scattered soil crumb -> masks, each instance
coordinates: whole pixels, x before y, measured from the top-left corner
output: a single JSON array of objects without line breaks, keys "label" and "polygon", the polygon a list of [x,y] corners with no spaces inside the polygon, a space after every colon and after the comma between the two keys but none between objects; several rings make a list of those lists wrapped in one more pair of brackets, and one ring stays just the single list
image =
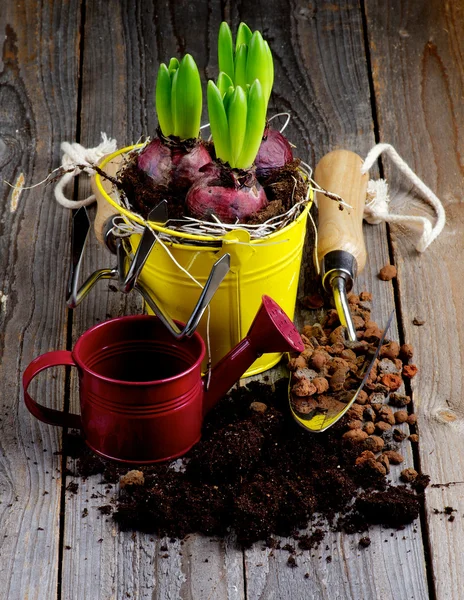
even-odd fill
[{"label": "scattered soil crumb", "polygon": [[287,562],[288,566],[292,568],[296,568],[298,566],[295,557],[292,555],[290,555],[287,560]]},{"label": "scattered soil crumb", "polygon": [[424,325],[426,321],[420,318],[416,317],[415,317],[412,322],[414,326],[422,326]]},{"label": "scattered soil crumb", "polygon": [[455,509],[449,506],[447,506],[441,511],[437,509],[433,509],[433,513],[435,514],[439,514],[443,515],[448,516],[448,521],[452,523],[455,519],[455,515],[453,513],[457,512],[457,509]]},{"label": "scattered soil crumb", "polygon": [[131,485],[144,485],[144,475],[142,471],[138,470],[131,470],[121,477],[119,482],[121,488]]},{"label": "scattered soil crumb", "polygon": [[72,493],[75,494],[77,494],[79,489],[79,484],[76,482],[71,482],[67,485],[66,489]]},{"label": "scattered soil crumb", "polygon": [[388,264],[381,268],[379,274],[379,279],[383,280],[384,281],[390,281],[397,276],[397,271],[395,266]]},{"label": "scattered soil crumb", "polygon": [[108,505],[105,505],[98,507],[98,510],[104,515],[109,515],[113,512],[113,508],[111,505],[107,504]]},{"label": "scattered soil crumb", "polygon": [[301,302],[304,307],[308,309],[318,309],[323,307],[324,303],[324,299],[319,293],[315,293],[304,297]]}]

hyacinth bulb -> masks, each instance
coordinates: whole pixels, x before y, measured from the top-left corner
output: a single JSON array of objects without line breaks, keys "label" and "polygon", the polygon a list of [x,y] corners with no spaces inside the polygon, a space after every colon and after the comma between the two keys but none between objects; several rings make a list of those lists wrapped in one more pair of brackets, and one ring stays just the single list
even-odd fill
[{"label": "hyacinth bulb", "polygon": [[239,173],[222,165],[212,163],[202,169],[203,174],[190,189],[186,198],[186,205],[191,216],[203,220],[210,220],[213,214],[224,223],[232,223],[243,220],[267,206],[268,202],[265,192],[252,171],[242,178]]},{"label": "hyacinth bulb", "polygon": [[157,185],[169,188],[175,193],[189,188],[199,176],[201,167],[211,162],[211,156],[202,143],[196,143],[189,148],[182,144],[165,143],[157,137],[149,143],[138,155],[136,159],[137,168],[147,174],[153,181]]},{"label": "hyacinth bulb", "polygon": [[255,160],[256,172],[257,176],[261,178],[266,178],[276,169],[282,167],[293,160],[293,153],[290,145],[287,139],[277,130],[268,127],[265,132]]}]

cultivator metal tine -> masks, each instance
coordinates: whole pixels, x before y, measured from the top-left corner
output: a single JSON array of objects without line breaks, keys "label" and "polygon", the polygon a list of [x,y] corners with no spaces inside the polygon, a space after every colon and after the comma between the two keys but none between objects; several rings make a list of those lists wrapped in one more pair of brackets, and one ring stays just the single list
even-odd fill
[{"label": "cultivator metal tine", "polygon": [[[157,239],[155,234],[150,227],[145,227],[144,231],[135,255],[126,275],[120,280],[120,288],[123,293],[129,293],[133,288],[148,257]],[[153,208],[149,214],[147,220],[164,226],[168,219],[167,201],[163,200]]]},{"label": "cultivator metal tine", "polygon": [[76,308],[87,295],[99,279],[103,279],[114,278],[117,274],[117,270],[113,269],[101,269],[94,272],[79,288],[78,286],[80,271],[83,259],[84,252],[90,228],[90,220],[87,211],[85,207],[81,207],[76,212],[73,218],[71,240],[71,266],[67,286],[66,303],[69,308]]},{"label": "cultivator metal tine", "polygon": [[184,335],[190,337],[196,329],[206,309],[223,280],[230,270],[230,254],[225,254],[213,265],[208,279],[200,297],[184,329]]}]

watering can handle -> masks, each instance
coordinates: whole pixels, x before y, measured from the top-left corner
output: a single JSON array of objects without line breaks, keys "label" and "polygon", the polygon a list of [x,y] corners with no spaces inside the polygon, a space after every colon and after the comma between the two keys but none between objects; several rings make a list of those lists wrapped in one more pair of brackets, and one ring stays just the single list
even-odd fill
[{"label": "watering can handle", "polygon": [[325,155],[317,165],[314,175],[315,182],[325,190],[339,195],[351,208],[343,207],[342,211],[338,202],[328,197],[322,192],[317,192],[317,203],[319,211],[318,240],[318,257],[319,263],[330,252],[337,250],[344,250],[355,257],[357,264],[357,273],[361,272],[365,265],[366,259],[366,252],[362,229],[362,225],[368,178],[368,174],[361,175],[362,159],[356,153],[346,150],[335,150]]},{"label": "watering can handle", "polygon": [[28,392],[29,385],[33,378],[42,371],[48,368],[61,365],[72,366],[77,366],[73,359],[71,351],[53,351],[44,354],[38,357],[29,364],[24,373],[22,381],[24,402],[30,413],[42,422],[49,424],[63,427],[76,428],[80,429],[82,426],[80,416],[49,408],[38,403],[32,398]]}]

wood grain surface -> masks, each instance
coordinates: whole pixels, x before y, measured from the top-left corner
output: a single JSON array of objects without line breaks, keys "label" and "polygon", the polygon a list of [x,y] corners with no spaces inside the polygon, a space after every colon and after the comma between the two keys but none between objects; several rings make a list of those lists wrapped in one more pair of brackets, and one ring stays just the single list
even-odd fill
[{"label": "wood grain surface", "polygon": [[[166,0],[62,0],[19,0],[0,7],[1,52],[0,57],[0,173],[3,183],[0,192],[0,575],[0,600],[101,600],[106,599],[259,600],[341,599],[346,600],[455,600],[464,597],[464,559],[462,555],[464,462],[461,446],[464,418],[462,371],[464,335],[460,308],[464,302],[462,185],[463,181],[464,10],[460,2],[347,0],[278,0],[249,2]],[[95,475],[84,480],[71,475],[76,466],[71,458],[60,456],[62,431],[38,423],[22,405],[20,376],[31,359],[47,350],[69,348],[88,327],[108,317],[142,311],[138,297],[117,293],[108,281],[101,281],[75,311],[65,309],[65,286],[69,261],[70,211],[55,204],[52,184],[18,190],[41,181],[61,163],[60,142],[77,141],[90,148],[99,144],[103,131],[124,147],[154,133],[157,122],[152,100],[158,63],[189,52],[195,57],[204,81],[217,75],[216,38],[220,22],[226,18],[234,31],[240,20],[262,31],[272,48],[275,64],[275,83],[269,113],[291,112],[286,134],[296,147],[295,154],[313,168],[322,156],[339,147],[364,156],[377,141],[390,142],[411,167],[443,199],[448,222],[441,236],[421,255],[414,249],[418,233],[399,226],[363,226],[368,261],[354,288],[374,294],[373,318],[382,326],[395,306],[397,315],[390,337],[414,344],[419,374],[412,384],[413,400],[419,419],[420,447],[402,444],[407,466],[417,465],[432,478],[421,520],[399,532],[375,527],[369,534],[373,544],[361,552],[357,538],[330,531],[320,548],[296,555],[297,568],[288,568],[286,551],[274,552],[258,543],[243,552],[232,536],[222,540],[193,535],[174,543],[141,533],[123,532],[97,508],[110,502],[116,491]],[[75,375],[59,368],[40,375],[32,394],[50,407],[79,410]],[[434,221],[434,213],[387,158],[369,176],[385,175],[390,186],[392,212],[423,215]],[[85,251],[84,273],[115,264],[115,259],[92,235]],[[310,229],[301,278],[300,299],[314,285],[313,234]],[[75,187],[66,190],[70,197],[83,198],[91,192],[87,175],[81,175]],[[399,272],[394,283],[378,280],[379,268],[393,260]],[[298,324],[317,321],[320,312],[306,310],[298,303]],[[443,514],[445,507],[452,507],[454,520]],[[282,374],[277,367],[271,374],[274,380]]]},{"label": "wood grain surface", "polygon": [[[403,228],[391,226],[392,247],[398,272],[398,287],[404,338],[415,346],[420,375],[413,382],[413,398],[419,418],[419,458],[422,469],[431,476],[426,505],[431,558],[429,569],[437,599],[462,598],[464,586],[464,560],[460,547],[464,526],[462,516],[464,508],[463,483],[464,463],[464,456],[461,450],[464,411],[462,377],[462,353],[463,333],[461,308],[464,300],[462,255],[464,248],[462,191],[464,170],[462,161],[464,118],[462,97],[464,86],[463,43],[464,16],[462,3],[407,3],[398,11],[396,2],[386,2],[380,11],[376,2],[368,2],[366,10],[380,137],[391,143],[422,179],[441,199],[446,209],[447,225],[441,235],[423,255],[415,251],[416,236]],[[434,224],[436,216],[386,158],[382,165],[392,188],[394,212],[427,216]],[[453,522],[440,514],[447,505],[456,510]],[[422,327],[413,323],[424,321]]]},{"label": "wood grain surface", "polygon": [[[263,30],[272,32],[276,39],[288,38],[285,44],[277,44],[277,64],[286,66],[276,73],[275,96],[280,100],[286,97],[292,104],[292,114],[296,113],[293,122],[304,124],[305,132],[293,129],[290,138],[295,139],[299,154],[303,159],[310,144],[314,150],[314,159],[309,152],[307,160],[314,166],[323,155],[336,148],[349,149],[363,156],[375,143],[373,117],[369,94],[369,73],[364,44],[363,15],[357,2],[318,3],[310,6],[300,1],[290,6],[285,2],[276,2],[273,11],[262,10]],[[258,545],[246,553],[247,590],[250,598],[338,598],[342,599],[411,597],[428,598],[421,533],[412,526],[393,544],[385,543],[385,532],[379,529],[369,533],[375,550],[367,559],[371,564],[367,567],[357,545],[357,539],[330,534],[318,551],[297,557],[298,568],[286,569],[287,556],[283,554],[269,555],[268,560],[264,560],[262,546]],[[358,279],[354,289],[371,291],[375,299],[373,315],[380,325],[385,323],[394,304],[392,285],[378,281],[377,272],[388,260],[388,241],[383,228],[366,226],[364,230],[368,259],[365,270]],[[412,452],[406,447],[408,464],[412,464]],[[302,311],[301,318],[308,322],[312,316]],[[332,556],[332,562],[327,562],[327,556]],[[239,14],[245,21],[250,17]],[[398,335],[394,328],[391,335]]]},{"label": "wood grain surface", "polygon": [[[80,3],[72,0],[66,2],[47,2],[39,6],[35,1],[5,3],[0,10],[1,51],[0,66],[0,163],[2,183],[0,191],[1,205],[0,244],[0,395],[1,399],[0,434],[0,598],[48,600],[57,596],[60,544],[59,536],[62,483],[61,457],[54,454],[60,447],[61,432],[32,418],[22,403],[20,389],[21,375],[28,363],[46,350],[66,348],[67,318],[63,295],[68,254],[69,215],[57,207],[51,186],[40,186],[31,190],[12,190],[5,182],[25,188],[43,180],[59,162],[59,142],[76,136],[79,47]],[[32,393],[51,408],[63,408],[65,397],[65,371],[61,369],[41,375]]]}]

